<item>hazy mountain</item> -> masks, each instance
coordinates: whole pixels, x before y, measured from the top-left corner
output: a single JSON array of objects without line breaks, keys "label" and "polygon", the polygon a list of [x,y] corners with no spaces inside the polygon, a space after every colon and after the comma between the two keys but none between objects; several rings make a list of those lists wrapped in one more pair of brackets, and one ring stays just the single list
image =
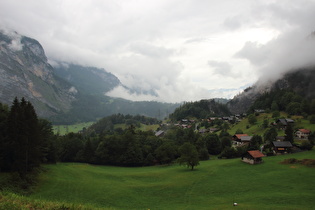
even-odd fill
[{"label": "hazy mountain", "polygon": [[74,101],[77,90],[68,83],[54,75],[52,66],[47,61],[47,59],[43,49],[39,42],[31,38],[19,35],[15,32],[6,32],[0,30],[0,101],[10,105],[15,97],[24,97],[33,104],[38,114],[43,117],[49,117],[61,111],[61,110],[66,111],[70,109],[72,100]]},{"label": "hazy mountain", "polygon": [[236,96],[231,100],[227,104],[229,108],[232,113],[243,113],[248,111],[249,107],[254,103],[256,99],[263,95],[263,94],[271,91],[280,90],[285,90],[292,91],[296,93],[305,98],[310,99],[315,98],[315,67],[306,68],[300,69],[284,74],[282,78],[275,81],[263,82],[259,81],[251,87],[247,88],[240,94]]},{"label": "hazy mountain", "polygon": [[24,97],[33,104],[39,116],[46,118],[55,123],[72,123],[84,121],[93,121],[97,119],[117,113],[137,115],[138,114],[163,119],[176,108],[180,104],[162,103],[151,101],[135,102],[118,98],[112,98],[104,94],[119,85],[123,86],[116,76],[102,69],[77,65],[54,62],[54,68],[49,64],[43,48],[38,41],[31,38],[20,35],[15,32],[10,32],[0,31],[0,102],[11,105],[15,97],[19,98]]}]

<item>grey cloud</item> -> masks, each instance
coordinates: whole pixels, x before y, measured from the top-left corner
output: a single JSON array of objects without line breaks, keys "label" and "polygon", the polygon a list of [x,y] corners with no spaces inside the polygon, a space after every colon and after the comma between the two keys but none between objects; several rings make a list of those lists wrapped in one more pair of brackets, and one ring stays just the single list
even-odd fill
[{"label": "grey cloud", "polygon": [[230,64],[226,62],[223,62],[211,60],[212,61],[208,61],[208,64],[209,66],[214,68],[214,73],[217,74],[222,75],[227,77],[231,77],[235,75],[234,74],[232,71],[232,68]]},{"label": "grey cloud", "polygon": [[157,46],[143,42],[135,42],[130,45],[130,50],[136,53],[146,56],[158,58],[166,58],[173,54],[174,50],[170,49],[167,49],[163,47]]},{"label": "grey cloud", "polygon": [[228,18],[224,20],[223,25],[227,28],[231,30],[235,30],[241,28],[242,24],[240,18],[236,16],[234,17],[228,17]]},{"label": "grey cloud", "polygon": [[273,40],[263,45],[258,46],[256,43],[246,43],[244,47],[236,54],[237,57],[246,59],[257,69],[258,73],[262,78],[266,80],[275,79],[279,78],[283,73],[300,68],[307,67],[315,65],[315,38],[306,38],[310,35],[302,34],[299,30],[295,30],[284,34]]}]

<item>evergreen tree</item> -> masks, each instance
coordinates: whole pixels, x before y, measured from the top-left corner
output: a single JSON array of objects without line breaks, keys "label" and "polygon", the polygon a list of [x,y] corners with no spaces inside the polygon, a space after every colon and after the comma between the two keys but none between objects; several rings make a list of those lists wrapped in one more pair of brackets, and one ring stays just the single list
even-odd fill
[{"label": "evergreen tree", "polygon": [[11,170],[19,172],[22,177],[31,170],[35,167],[39,166],[41,157],[41,151],[39,133],[38,121],[36,113],[31,103],[22,98],[20,102],[17,98],[15,98],[11,107],[8,118],[8,145],[9,143],[8,151],[10,155],[10,159],[9,162],[12,166]]},{"label": "evergreen tree", "polygon": [[294,142],[294,138],[293,129],[291,125],[289,123],[286,127],[285,132],[285,141],[288,141],[292,143]]},{"label": "evergreen tree", "polygon": [[273,127],[269,129],[264,133],[264,140],[265,142],[269,142],[271,145],[272,141],[275,141],[278,134],[277,133],[276,128]]},{"label": "evergreen tree", "polygon": [[7,155],[8,150],[7,145],[8,144],[7,139],[7,120],[9,112],[8,107],[0,103],[0,173],[2,170],[6,170],[8,168],[7,161]]}]

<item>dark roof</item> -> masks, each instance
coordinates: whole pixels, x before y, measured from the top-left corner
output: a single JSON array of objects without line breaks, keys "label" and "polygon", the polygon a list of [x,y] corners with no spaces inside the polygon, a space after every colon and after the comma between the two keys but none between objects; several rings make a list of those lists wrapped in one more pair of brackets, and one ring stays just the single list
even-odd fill
[{"label": "dark roof", "polygon": [[278,124],[279,122],[283,125],[287,125],[287,123],[286,119],[278,119],[277,122]]},{"label": "dark roof", "polygon": [[294,120],[290,119],[286,118],[288,119],[285,119],[287,123],[294,123]]},{"label": "dark roof", "polygon": [[259,151],[259,150],[252,150],[247,152],[254,158],[258,158],[266,156]]},{"label": "dark roof", "polygon": [[160,136],[164,134],[164,131],[162,130],[160,130],[156,132],[155,135],[156,136]]},{"label": "dark roof", "polygon": [[245,141],[251,141],[252,137],[253,136],[241,136],[240,138],[242,142]]},{"label": "dark roof", "polygon": [[287,141],[273,141],[273,145],[276,147],[292,147],[292,146],[291,142]]}]

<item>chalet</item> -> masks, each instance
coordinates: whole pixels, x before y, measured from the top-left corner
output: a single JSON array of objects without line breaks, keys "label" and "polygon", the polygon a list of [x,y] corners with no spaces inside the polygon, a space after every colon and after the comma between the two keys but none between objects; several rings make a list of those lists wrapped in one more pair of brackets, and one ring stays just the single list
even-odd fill
[{"label": "chalet", "polygon": [[242,157],[242,161],[250,164],[258,164],[263,162],[262,157],[266,156],[263,154],[258,150],[250,150],[252,151],[247,151],[247,153],[245,153]]},{"label": "chalet", "polygon": [[286,141],[273,141],[273,146],[275,153],[285,153],[290,152],[291,148],[293,147],[291,143],[292,142]]},{"label": "chalet", "polygon": [[198,132],[202,134],[207,133],[210,131],[207,129],[199,129],[199,131]]},{"label": "chalet", "polygon": [[250,143],[250,141],[251,141],[253,137],[251,136],[241,136],[241,141],[243,144],[246,143]]},{"label": "chalet", "polygon": [[212,127],[209,129],[210,133],[213,133],[219,130],[219,128]]},{"label": "chalet", "polygon": [[283,119],[279,119],[276,121],[276,125],[280,128],[281,128],[285,129],[289,124],[293,124],[294,122],[295,121],[291,119],[287,119],[281,118]]},{"label": "chalet", "polygon": [[247,134],[236,134],[232,137],[233,143],[233,144],[238,145],[242,145],[250,143],[250,142],[252,138],[252,136],[248,136]]},{"label": "chalet", "polygon": [[165,132],[162,130],[160,130],[156,132],[155,135],[155,136],[160,137],[164,136]]},{"label": "chalet", "polygon": [[296,131],[295,135],[300,139],[308,139],[309,134],[310,136],[311,131],[307,129],[298,129],[300,130]]},{"label": "chalet", "polygon": [[234,134],[236,135],[232,136],[232,140],[240,142],[241,141],[241,137],[244,136],[248,136],[248,134]]}]

